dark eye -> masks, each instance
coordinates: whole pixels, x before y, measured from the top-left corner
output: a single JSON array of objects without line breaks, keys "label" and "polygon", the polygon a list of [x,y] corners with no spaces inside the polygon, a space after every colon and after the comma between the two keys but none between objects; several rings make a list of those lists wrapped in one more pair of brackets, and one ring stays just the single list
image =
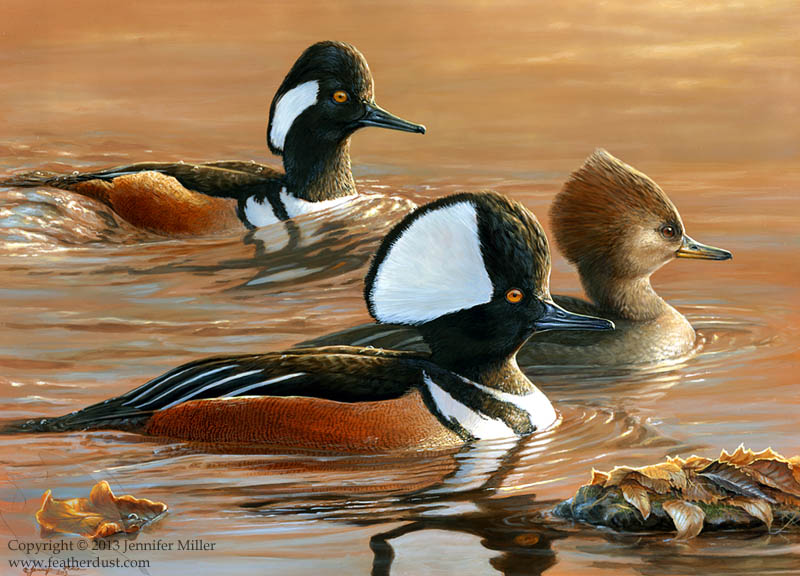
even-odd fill
[{"label": "dark eye", "polygon": [[349,95],[344,90],[338,90],[333,93],[332,97],[335,102],[340,103],[344,103],[348,101]]},{"label": "dark eye", "polygon": [[524,295],[522,291],[516,288],[512,288],[507,291],[505,295],[506,300],[510,303],[515,304],[521,302],[524,297]]},{"label": "dark eye", "polygon": [[672,240],[676,238],[678,234],[677,228],[673,225],[668,224],[662,226],[659,231],[664,238],[668,240]]}]

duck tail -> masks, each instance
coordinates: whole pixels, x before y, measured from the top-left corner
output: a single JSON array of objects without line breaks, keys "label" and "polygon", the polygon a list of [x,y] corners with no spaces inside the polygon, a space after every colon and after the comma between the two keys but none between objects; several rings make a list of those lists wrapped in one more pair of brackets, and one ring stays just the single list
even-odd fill
[{"label": "duck tail", "polygon": [[62,417],[56,417],[52,418],[28,419],[7,421],[0,424],[0,435],[8,435],[34,433],[42,433],[62,431],[65,429],[59,423]]},{"label": "duck tail", "polygon": [[52,433],[109,429],[134,432],[142,429],[153,412],[132,411],[117,417],[102,413],[102,403],[72,413],[56,417],[38,418],[32,418],[17,420],[11,420],[0,423],[0,435]]},{"label": "duck tail", "polygon": [[37,170],[37,171],[16,174],[4,179],[0,180],[0,186],[11,187],[34,187],[49,186],[60,187],[57,185],[60,178],[62,179],[70,175],[63,175],[53,172]]},{"label": "duck tail", "polygon": [[41,187],[51,187],[59,189],[74,191],[80,194],[103,202],[108,203],[108,193],[110,185],[106,182],[100,179],[98,175],[90,173],[81,173],[61,174],[54,172],[37,170],[30,172],[16,174],[0,181],[0,186],[24,188]]}]

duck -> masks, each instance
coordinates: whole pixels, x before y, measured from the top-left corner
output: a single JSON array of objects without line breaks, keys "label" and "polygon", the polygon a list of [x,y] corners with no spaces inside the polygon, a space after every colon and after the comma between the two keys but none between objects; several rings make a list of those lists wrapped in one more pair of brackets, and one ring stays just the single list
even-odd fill
[{"label": "duck", "polygon": [[221,161],[196,164],[181,162],[145,162],[88,172],[66,174],[38,171],[18,175],[0,182],[2,186],[25,187],[47,186],[71,191],[103,203],[124,220],[136,227],[152,233],[169,237],[213,234],[244,227],[250,229],[285,221],[303,214],[328,209],[354,198],[358,194],[351,170],[350,139],[355,131],[368,126],[424,134],[425,127],[400,118],[380,107],[375,101],[374,81],[365,57],[351,43],[324,41],[311,45],[300,55],[279,87],[270,106],[266,143],[273,154],[282,157],[285,172],[252,161]]},{"label": "duck", "polygon": [[[730,261],[732,252],[696,241],[688,235],[678,210],[663,190],[651,178],[602,149],[597,149],[570,175],[550,207],[549,217],[556,244],[567,260],[576,267],[587,298],[555,294],[552,299],[560,306],[579,313],[606,318],[614,322],[616,329],[611,332],[551,332],[532,339],[520,350],[519,359],[525,366],[622,366],[639,367],[686,358],[698,349],[697,334],[688,320],[653,289],[650,279],[655,272],[675,259]],[[337,343],[390,346],[405,350],[424,351],[428,346],[415,328],[399,325],[362,325],[297,345],[301,347]]]},{"label": "duck", "polygon": [[417,327],[431,351],[423,353],[351,346],[334,346],[202,359],[180,366],[128,392],[61,417],[27,421],[5,429],[20,432],[54,432],[111,429],[189,442],[270,447],[329,452],[372,452],[447,449],[477,440],[524,436],[553,426],[559,416],[549,400],[520,369],[515,357],[520,348],[533,334],[553,330],[612,330],[615,324],[608,320],[570,312],[554,302],[548,289],[551,264],[548,240],[534,214],[519,203],[493,192],[469,192],[443,197],[422,206],[404,217],[382,240],[365,277],[364,298],[374,320]]},{"label": "duck", "polygon": [[550,334],[525,348],[519,357],[527,364],[624,365],[651,364],[683,358],[693,353],[698,343],[697,335],[689,320],[655,291],[651,283],[651,276],[665,265],[677,259],[724,261],[732,259],[732,252],[696,241],[688,235],[679,211],[661,187],[648,176],[599,148],[571,175],[555,198],[550,208],[551,230],[560,252],[576,268],[587,299],[570,296],[557,296],[554,300],[561,305],[586,314],[599,314],[614,321],[616,327],[613,336],[587,333],[575,334],[575,338]]}]

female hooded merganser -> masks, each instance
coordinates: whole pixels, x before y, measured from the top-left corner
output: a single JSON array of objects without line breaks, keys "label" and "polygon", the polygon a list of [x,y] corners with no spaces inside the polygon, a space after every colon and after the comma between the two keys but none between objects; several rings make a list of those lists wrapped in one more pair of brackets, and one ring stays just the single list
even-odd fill
[{"label": "female hooded merganser", "polygon": [[359,127],[372,126],[425,134],[425,127],[398,118],[375,104],[373,79],[365,58],[356,48],[346,43],[326,41],[312,45],[304,51],[283,81],[272,101],[267,132],[267,143],[273,153],[283,157],[285,173],[254,162],[227,161],[198,164],[149,162],[111,168],[95,172],[64,175],[40,172],[20,175],[1,183],[7,186],[50,186],[73,191],[105,203],[118,215],[135,226],[163,235],[189,235],[214,233],[242,225],[253,228],[285,220],[315,210],[325,209],[357,194],[350,162],[350,137]]},{"label": "female hooded merganser", "polygon": [[[518,354],[525,365],[619,365],[657,362],[685,355],[693,349],[697,335],[688,320],[659,296],[650,285],[650,275],[675,258],[726,260],[732,257],[730,252],[696,242],[685,234],[682,220],[675,206],[657,184],[647,176],[602,150],[597,150],[571,176],[551,206],[551,220],[557,244],[568,260],[576,265],[590,302],[568,296],[554,295],[554,302],[580,313],[600,316],[614,321],[616,330],[604,333],[552,332],[530,340]],[[314,340],[309,345],[349,342],[361,345],[388,345],[406,349],[424,350],[422,337],[415,330],[403,327],[365,325]]]},{"label": "female hooded merganser", "polygon": [[555,241],[567,260],[576,266],[589,302],[568,296],[556,296],[555,300],[561,305],[586,314],[598,314],[614,321],[617,327],[613,334],[574,334],[574,338],[551,334],[526,346],[520,355],[527,364],[556,364],[613,365],[656,362],[685,355],[695,347],[696,334],[688,320],[655,292],[650,283],[650,275],[675,258],[726,260],[733,258],[729,251],[699,243],[687,235],[680,214],[669,198],[652,179],[601,149],[592,154],[579,169],[572,174],[552,204],[550,214]]},{"label": "female hooded merganser", "polygon": [[567,312],[552,301],[549,292],[550,256],[547,240],[534,215],[521,205],[495,193],[465,193],[439,199],[406,216],[384,239],[366,276],[365,297],[371,315],[378,321],[417,326],[431,350],[431,354],[342,346],[206,359],[186,364],[125,394],[62,417],[22,423],[16,430],[45,431],[116,429],[191,441],[245,443],[320,450],[371,451],[444,448],[475,439],[521,436],[554,424],[556,413],[548,400],[520,370],[515,359],[517,351],[534,332],[556,329],[612,330],[611,321]]}]

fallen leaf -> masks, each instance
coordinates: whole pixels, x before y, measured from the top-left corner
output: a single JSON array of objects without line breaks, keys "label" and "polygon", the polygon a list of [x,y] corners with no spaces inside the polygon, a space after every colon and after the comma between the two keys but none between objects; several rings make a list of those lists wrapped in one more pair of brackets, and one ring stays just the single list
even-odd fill
[{"label": "fallen leaf", "polygon": [[599,471],[593,468],[592,471],[592,476],[589,484],[592,485],[598,484],[605,485],[609,478],[609,474],[601,471]]},{"label": "fallen leaf", "polygon": [[789,494],[800,497],[800,484],[796,480],[792,468],[788,462],[769,459],[757,460],[743,467],[742,470],[759,482]]},{"label": "fallen leaf", "polygon": [[793,507],[800,508],[800,498],[784,493],[778,490],[771,488],[767,487],[763,490],[778,503],[788,505]]},{"label": "fallen leaf", "polygon": [[710,459],[694,455],[684,461],[683,466],[684,470],[700,470],[706,467],[713,462]]},{"label": "fallen leaf", "polygon": [[663,508],[671,518],[678,532],[675,538],[681,540],[694,538],[702,531],[705,514],[701,508],[688,502],[680,500],[669,500],[662,503]]},{"label": "fallen leaf", "polygon": [[730,498],[725,501],[725,504],[741,508],[750,515],[763,521],[769,530],[773,521],[773,515],[771,507],[769,503],[763,500],[739,498]]},{"label": "fallen leaf", "polygon": [[641,514],[644,520],[648,518],[651,511],[650,500],[647,492],[645,488],[637,482],[630,480],[625,480],[619,486],[625,500],[636,508]]},{"label": "fallen leaf", "polygon": [[685,500],[696,502],[702,502],[708,504],[713,504],[725,497],[710,480],[696,475],[690,472],[687,476],[687,487],[682,491],[682,495]]},{"label": "fallen leaf", "polygon": [[[557,506],[556,515],[625,531],[657,528],[669,516],[676,527],[680,539],[692,538],[705,529],[751,529],[756,518],[770,529],[774,522],[786,526],[800,526],[800,456],[787,459],[769,448],[756,453],[740,445],[731,455],[723,450],[718,461],[694,455],[685,459],[678,456],[666,458],[665,462],[643,467],[617,466],[607,473],[593,470],[592,477],[593,485],[580,488],[576,497]],[[631,507],[636,508],[640,514],[631,514]]]},{"label": "fallen leaf", "polygon": [[707,478],[716,484],[738,495],[753,498],[759,498],[774,502],[774,500],[765,494],[760,488],[757,483],[741,470],[734,465],[724,462],[716,461],[696,474]]},{"label": "fallen leaf", "polygon": [[128,533],[136,532],[143,526],[162,516],[167,510],[166,504],[145,499],[138,499],[129,495],[115,496],[106,481],[101,481],[93,487],[88,498],[78,498],[66,500],[57,500],[53,498],[50,489],[43,496],[41,508],[36,514],[36,519],[44,533],[58,532],[79,534],[91,538],[100,538],[123,532]]},{"label": "fallen leaf", "polygon": [[787,460],[779,454],[768,448],[760,452],[754,452],[746,448],[741,443],[733,454],[729,454],[723,449],[717,461],[724,462],[737,466],[745,466],[759,459],[768,459]]},{"label": "fallen leaf", "polygon": [[664,494],[670,491],[671,487],[669,480],[660,478],[652,478],[639,472],[639,468],[623,467],[616,467],[609,472],[609,477],[604,487],[618,486],[624,481],[634,481],[651,490],[659,494]]}]

